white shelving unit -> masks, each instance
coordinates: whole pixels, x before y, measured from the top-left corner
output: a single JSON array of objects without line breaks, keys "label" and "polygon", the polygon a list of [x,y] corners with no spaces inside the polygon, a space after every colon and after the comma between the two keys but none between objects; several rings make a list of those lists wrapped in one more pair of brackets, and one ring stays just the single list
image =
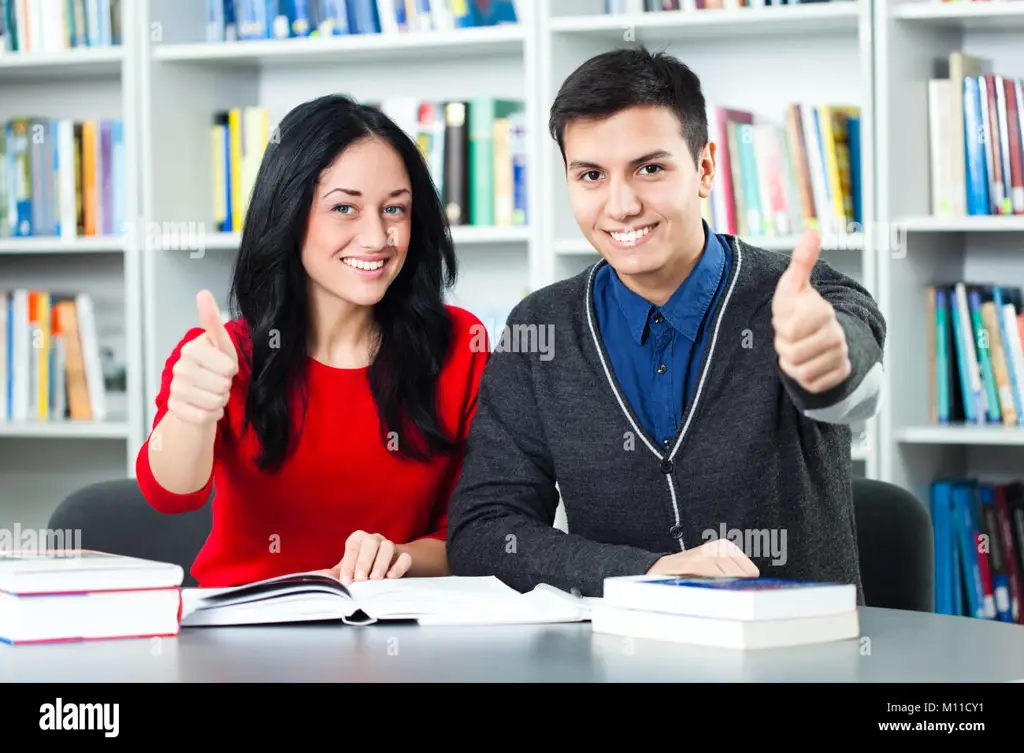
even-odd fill
[{"label": "white shelving unit", "polygon": [[[0,241],[0,286],[30,285],[117,293],[123,303],[129,364],[127,414],[107,424],[0,425],[0,523],[42,524],[61,496],[93,480],[134,473],[134,460],[153,420],[154,402],[165,360],[182,335],[196,323],[195,292],[209,287],[224,308],[238,236],[212,232],[209,128],[214,111],[255,104],[268,108],[272,127],[296,104],[328,92],[345,92],[361,100],[408,96],[430,101],[492,96],[524,100],[529,123],[528,228],[453,228],[462,273],[452,301],[485,316],[510,308],[527,292],[583,270],[598,258],[574,223],[558,151],[547,130],[548,109],[563,79],[588,56],[638,42],[676,54],[699,74],[709,103],[736,107],[781,123],[786,105],[798,102],[858,105],[862,114],[863,232],[826,237],[823,258],[862,282],[878,299],[889,322],[888,390],[882,416],[857,429],[852,452],[858,473],[906,484],[919,493],[937,472],[958,466],[1014,473],[1024,431],[927,426],[923,286],[931,281],[975,277],[1021,278],[1022,218],[929,218],[925,84],[936,62],[955,49],[984,53],[1008,74],[1024,75],[1024,1],[949,4],[866,0],[672,14],[604,16],[602,0],[539,0],[520,4],[526,15],[518,26],[403,35],[206,44],[202,4],[167,0],[123,2],[125,46],[59,54],[11,54],[0,57],[0,116],[124,117],[130,171],[127,214],[138,223],[198,223],[203,252],[147,247],[144,232],[114,239],[11,239]],[[795,238],[750,238],[756,245],[787,253]],[[893,253],[891,226],[906,243]]]},{"label": "white shelving unit", "polygon": [[1024,2],[1017,0],[989,3],[949,3],[875,0],[875,17],[877,88],[877,162],[882,167],[877,185],[878,215],[881,225],[898,228],[901,245],[878,253],[879,299],[890,325],[887,371],[889,400],[880,420],[880,478],[909,488],[927,502],[931,481],[944,475],[971,474],[995,482],[1019,477],[1024,466],[1024,428],[997,426],[937,426],[929,419],[926,286],[960,280],[1024,285],[1024,216],[932,217],[930,205],[927,80],[949,75],[942,65],[955,50],[986,59],[991,71],[1024,78]]},{"label": "white shelving unit", "polygon": [[[34,237],[0,239],[0,288],[11,289],[21,287],[49,289],[54,292],[89,292],[97,304],[114,305],[122,321],[127,367],[127,392],[109,400],[110,415],[107,421],[75,422],[0,422],[0,526],[9,527],[16,521],[23,527],[44,527],[54,506],[66,495],[85,484],[134,472],[135,451],[143,439],[143,380],[141,350],[141,263],[129,233],[124,237],[83,237],[70,240]],[[0,122],[17,117],[39,117],[85,119],[122,118],[128,165],[138,163],[138,97],[136,54],[139,35],[129,31],[137,28],[136,3],[122,4],[124,29],[123,44],[115,47],[75,49],[60,53],[9,53],[0,55]],[[134,171],[126,175],[126,218],[138,217],[139,186]]]}]

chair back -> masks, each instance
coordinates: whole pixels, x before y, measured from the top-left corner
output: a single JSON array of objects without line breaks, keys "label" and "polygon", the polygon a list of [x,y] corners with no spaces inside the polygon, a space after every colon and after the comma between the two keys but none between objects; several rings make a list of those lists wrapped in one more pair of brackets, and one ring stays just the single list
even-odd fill
[{"label": "chair back", "polygon": [[208,501],[200,510],[172,515],[159,512],[149,505],[140,490],[136,479],[129,478],[98,482],[79,489],[63,500],[51,515],[48,525],[51,530],[68,530],[81,533],[81,548],[181,565],[185,575],[183,586],[190,587],[197,585],[189,571],[212,528],[212,504]]},{"label": "chair back", "polygon": [[934,548],[933,531],[928,507],[906,489],[877,480],[854,478],[853,492],[860,564],[866,606],[899,609],[913,611],[933,612],[935,603]]}]

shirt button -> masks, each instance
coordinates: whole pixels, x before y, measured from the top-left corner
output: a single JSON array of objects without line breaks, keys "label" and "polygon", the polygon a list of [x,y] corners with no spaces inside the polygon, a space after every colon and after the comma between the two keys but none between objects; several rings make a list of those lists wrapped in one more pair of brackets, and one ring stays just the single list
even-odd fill
[{"label": "shirt button", "polygon": [[664,318],[661,312],[657,312],[654,316],[653,319],[654,323],[659,324],[663,322]]},{"label": "shirt button", "polygon": [[667,449],[668,448],[670,447],[671,441],[670,439],[664,439],[662,443],[663,447]]},{"label": "shirt button", "polygon": [[667,366],[664,364],[660,364],[657,368],[657,373],[660,374],[665,374],[667,371]]}]

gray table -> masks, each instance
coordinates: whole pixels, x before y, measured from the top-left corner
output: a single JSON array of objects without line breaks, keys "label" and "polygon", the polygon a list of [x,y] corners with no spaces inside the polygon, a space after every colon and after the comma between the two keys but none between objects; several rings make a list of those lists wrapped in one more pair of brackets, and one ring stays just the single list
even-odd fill
[{"label": "gray table", "polygon": [[741,652],[594,634],[588,623],[541,626],[424,628],[409,624],[348,627],[337,623],[233,628],[191,628],[175,638],[16,646],[0,645],[0,682],[244,682],[248,681],[403,682],[433,681],[476,682],[743,682],[1024,682],[1024,626],[975,619],[867,608],[862,610],[861,639],[828,645]]}]

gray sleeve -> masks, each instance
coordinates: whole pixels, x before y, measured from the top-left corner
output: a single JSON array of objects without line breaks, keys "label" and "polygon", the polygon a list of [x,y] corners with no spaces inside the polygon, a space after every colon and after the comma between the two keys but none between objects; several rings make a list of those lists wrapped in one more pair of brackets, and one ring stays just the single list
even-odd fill
[{"label": "gray sleeve", "polygon": [[815,394],[806,391],[787,375],[780,371],[780,376],[790,397],[801,412],[809,418],[827,423],[848,424],[870,419],[880,407],[884,377],[883,357],[886,333],[886,323],[874,299],[862,285],[819,261],[811,277],[812,286],[835,308],[837,319],[845,332],[852,372],[844,382],[823,393]]},{"label": "gray sleeve", "polygon": [[[539,364],[540,354],[497,351],[492,354],[482,377],[477,406],[466,448],[462,472],[449,506],[447,553],[451,573],[458,576],[496,576],[511,587],[524,593],[542,582],[586,596],[602,596],[604,577],[643,574],[663,555],[628,546],[595,542],[553,527],[559,500],[553,459],[533,389],[532,367],[552,368],[550,364]],[[518,308],[510,315],[507,326],[528,321]]]}]

